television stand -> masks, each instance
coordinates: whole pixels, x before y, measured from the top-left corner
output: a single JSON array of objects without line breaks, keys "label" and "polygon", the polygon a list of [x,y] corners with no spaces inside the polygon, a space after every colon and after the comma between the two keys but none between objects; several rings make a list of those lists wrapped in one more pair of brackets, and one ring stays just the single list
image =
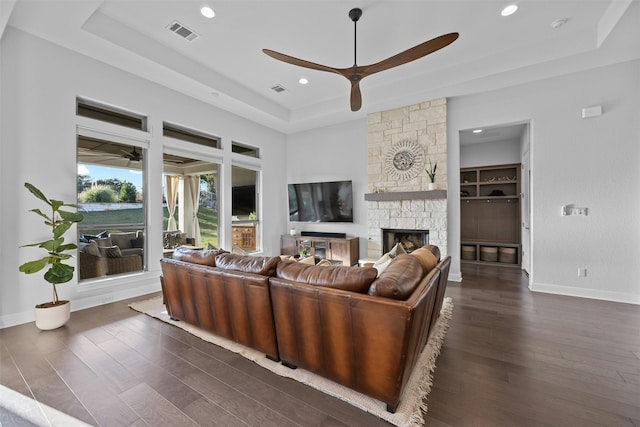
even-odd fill
[{"label": "television stand", "polygon": [[[314,235],[302,235],[310,232],[303,232],[299,235],[281,235],[281,254],[294,256],[299,255],[302,241],[309,250],[308,256],[313,256],[329,260],[332,264],[348,266],[358,265],[359,256],[359,237],[329,237]],[[326,234],[335,234],[337,233],[323,233]]]}]

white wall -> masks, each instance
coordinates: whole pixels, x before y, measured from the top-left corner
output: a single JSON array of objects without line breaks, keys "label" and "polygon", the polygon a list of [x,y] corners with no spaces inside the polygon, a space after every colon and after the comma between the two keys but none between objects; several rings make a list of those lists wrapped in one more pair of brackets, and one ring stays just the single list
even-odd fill
[{"label": "white wall", "polygon": [[[448,98],[448,180],[450,189],[458,188],[460,161],[459,131],[482,126],[530,122],[527,139],[515,144],[515,163],[520,160],[519,150],[529,146],[532,174],[532,193],[530,286],[531,290],[635,303],[640,303],[640,264],[636,261],[640,255],[640,246],[635,242],[640,234],[640,193],[636,188],[640,178],[640,169],[636,164],[640,156],[640,95],[640,61],[635,61],[479,94]],[[360,135],[366,124],[356,121],[289,136],[287,151],[287,182],[343,178],[346,170],[365,185],[366,175],[364,162],[358,156],[364,156],[365,142]],[[448,201],[449,217],[448,245],[451,249],[460,245],[460,214],[459,197],[450,197]],[[588,217],[561,217],[560,206],[570,203],[590,208]],[[605,113],[600,118],[581,119],[581,108],[601,104]],[[359,208],[353,234],[363,237],[366,218]],[[453,260],[450,278],[460,275],[460,252],[450,249]],[[332,224],[310,224],[302,229],[335,230]],[[587,268],[587,277],[577,277],[577,267]],[[362,197],[354,195],[356,202]]]},{"label": "white wall", "polygon": [[521,155],[521,147],[520,140],[516,139],[512,140],[480,143],[462,145],[460,148],[460,168],[483,166],[520,163]]},{"label": "white wall", "polygon": [[[364,195],[367,190],[367,131],[365,118],[340,124],[289,135],[287,143],[287,183],[312,182],[342,180],[353,180],[353,201],[354,223],[310,223],[294,222],[289,225],[299,231],[341,232],[360,237],[359,256],[364,257],[367,253],[367,215]],[[287,188],[284,184],[279,190],[286,192]]]},{"label": "white wall", "polygon": [[[36,216],[27,212],[38,203],[21,185],[26,181],[32,182],[50,196],[72,202],[76,197],[76,96],[82,96],[145,114],[149,117],[151,137],[147,158],[152,162],[146,189],[149,200],[148,272],[125,280],[113,278],[94,286],[79,286],[75,281],[59,286],[60,297],[71,300],[73,310],[160,289],[158,260],[161,256],[162,198],[161,160],[164,140],[161,136],[162,121],[166,120],[213,134],[222,138],[222,156],[223,162],[222,185],[230,187],[231,161],[239,156],[231,153],[230,142],[234,140],[258,147],[263,158],[262,182],[268,183],[263,190],[263,237],[265,254],[279,254],[279,237],[287,228],[285,184],[287,179],[283,163],[286,141],[284,135],[127,73],[8,27],[0,41],[1,117],[0,199],[2,203],[3,236],[0,257],[0,327],[33,320],[33,305],[51,299],[50,285],[43,281],[42,274],[26,275],[18,272],[18,266],[40,254],[33,248],[17,249],[22,244],[46,238]],[[230,220],[221,224],[225,229],[223,244],[230,246]],[[227,190],[222,196],[230,204],[230,194]]]},{"label": "white wall", "polygon": [[[640,194],[638,190],[640,149],[640,60],[480,94],[449,98],[449,144],[459,146],[458,130],[495,124],[531,121],[530,147],[532,182],[532,203],[531,234],[532,242],[531,289],[548,292],[627,302],[640,303],[640,246],[637,242],[640,231]],[[460,220],[459,200],[452,199],[450,209],[450,243],[452,247],[459,244],[459,230],[454,227]],[[561,217],[561,206],[572,203],[590,209],[587,217]],[[581,108],[600,104],[603,108],[603,116],[589,119],[581,119]],[[450,189],[459,184],[459,176],[454,172],[459,166],[455,155],[450,155]],[[587,277],[577,277],[578,267],[587,269]]]}]

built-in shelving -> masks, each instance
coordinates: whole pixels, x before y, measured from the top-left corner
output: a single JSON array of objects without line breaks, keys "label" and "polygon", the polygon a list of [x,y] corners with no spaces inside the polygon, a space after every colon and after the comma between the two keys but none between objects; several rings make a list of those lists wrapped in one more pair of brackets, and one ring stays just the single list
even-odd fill
[{"label": "built-in shelving", "polygon": [[520,224],[520,164],[501,165],[461,169],[460,173],[461,223],[461,261],[466,262],[501,265],[519,266],[521,257]]}]

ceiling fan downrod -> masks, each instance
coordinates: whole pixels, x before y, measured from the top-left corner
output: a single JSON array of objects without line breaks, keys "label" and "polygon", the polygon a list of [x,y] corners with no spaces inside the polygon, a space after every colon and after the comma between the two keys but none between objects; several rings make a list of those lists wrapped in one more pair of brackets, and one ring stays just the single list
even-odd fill
[{"label": "ceiling fan downrod", "polygon": [[[357,66],[357,22],[362,15],[362,10],[359,8],[354,8],[349,11],[349,18],[353,21],[354,25],[354,66],[353,64],[354,70]],[[359,81],[361,76],[354,74],[349,77],[350,80],[355,81]]]}]

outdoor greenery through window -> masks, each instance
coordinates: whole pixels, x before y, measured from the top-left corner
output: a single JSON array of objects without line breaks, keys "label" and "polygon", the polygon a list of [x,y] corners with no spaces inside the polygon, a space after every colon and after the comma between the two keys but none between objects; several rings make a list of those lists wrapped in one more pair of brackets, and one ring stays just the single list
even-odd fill
[{"label": "outdoor greenery through window", "polygon": [[145,201],[143,184],[144,168],[143,158],[145,150],[140,147],[87,137],[79,135],[77,143],[78,166],[77,187],[79,211],[84,215],[83,221],[78,224],[79,240],[79,276],[81,280],[141,271],[144,267],[145,225]]},{"label": "outdoor greenery through window", "polygon": [[184,245],[207,249],[208,246],[219,247],[218,196],[219,186],[219,164],[164,153],[163,159],[163,242],[165,254],[168,256],[175,247]]}]

